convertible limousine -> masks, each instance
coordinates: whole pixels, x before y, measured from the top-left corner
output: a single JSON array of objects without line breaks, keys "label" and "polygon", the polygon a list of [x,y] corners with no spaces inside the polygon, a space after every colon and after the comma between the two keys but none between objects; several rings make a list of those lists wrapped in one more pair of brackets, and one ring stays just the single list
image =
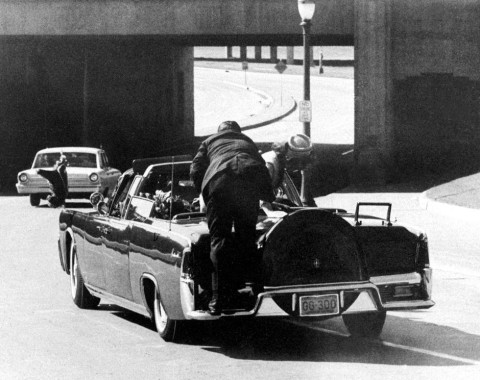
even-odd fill
[{"label": "convertible limousine", "polygon": [[[105,200],[99,192],[90,198],[97,211],[87,213],[68,209],[62,210],[59,220],[59,251],[62,268],[71,278],[71,292],[74,303],[81,308],[94,308],[103,299],[153,319],[160,336],[167,341],[174,341],[188,320],[213,320],[221,318],[249,318],[272,317],[317,320],[341,316],[351,334],[374,337],[381,334],[388,310],[431,308],[432,271],[430,267],[427,235],[420,231],[390,221],[391,203],[359,203],[353,214],[344,210],[302,207],[298,192],[287,173],[273,206],[284,212],[270,217],[261,211],[258,216],[257,241],[259,260],[262,264],[263,287],[259,294],[246,286],[240,290],[243,301],[229,306],[217,317],[207,312],[212,267],[209,256],[209,237],[205,214],[200,211],[198,197],[189,178],[190,157],[175,156],[166,158],[134,160],[131,169],[121,174],[112,198]],[[385,217],[363,215],[362,210],[373,205],[385,211]]]}]

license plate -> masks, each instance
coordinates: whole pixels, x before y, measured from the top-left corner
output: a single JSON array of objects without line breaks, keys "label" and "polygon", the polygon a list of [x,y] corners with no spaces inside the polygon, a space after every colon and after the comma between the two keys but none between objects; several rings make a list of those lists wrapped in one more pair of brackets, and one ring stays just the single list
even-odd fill
[{"label": "license plate", "polygon": [[330,294],[326,295],[304,296],[299,298],[300,312],[300,316],[313,316],[332,315],[339,314],[339,299],[338,294]]}]

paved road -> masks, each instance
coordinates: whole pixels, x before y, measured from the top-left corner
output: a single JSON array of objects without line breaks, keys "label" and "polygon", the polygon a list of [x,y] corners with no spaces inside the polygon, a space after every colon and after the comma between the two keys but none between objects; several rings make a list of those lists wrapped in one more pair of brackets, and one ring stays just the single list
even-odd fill
[{"label": "paved road", "polygon": [[[0,266],[1,270],[0,305],[0,379],[7,379],[189,379],[218,379],[227,376],[232,379],[315,379],[320,378],[391,379],[472,378],[480,372],[480,328],[478,316],[480,309],[478,221],[467,224],[449,218],[433,216],[418,208],[414,201],[418,194],[399,194],[394,213],[400,220],[424,226],[429,230],[433,264],[434,268],[434,295],[437,305],[428,311],[389,314],[381,340],[356,340],[348,337],[340,319],[317,323],[307,328],[283,322],[265,322],[246,327],[223,322],[215,331],[212,324],[197,324],[185,342],[178,344],[165,343],[157,335],[148,320],[114,306],[102,303],[99,309],[87,311],[78,309],[69,298],[69,279],[60,269],[56,243],[59,210],[43,207],[31,208],[26,197],[0,197]],[[317,200],[324,205],[331,203],[349,208],[357,196],[337,194]],[[88,204],[70,203],[67,206],[88,210]],[[380,195],[369,194],[369,199],[382,200]]]},{"label": "paved road", "polygon": [[240,120],[250,115],[254,116],[263,113],[268,105],[264,98],[254,92],[245,90],[243,86],[243,82],[230,82],[230,75],[224,75],[225,71],[219,70],[215,70],[195,69],[195,94],[196,134],[201,136],[209,134],[212,130],[212,126],[217,127],[222,121],[229,120]]},{"label": "paved road", "polygon": [[[239,118],[248,124],[248,116],[266,112],[265,108],[251,106],[252,92],[245,89],[234,98],[231,91],[239,91],[244,84],[244,72],[236,71],[203,68],[195,67],[195,109],[196,135],[201,136],[215,132],[218,125],[222,120]],[[312,120],[311,127],[311,137],[313,142],[329,144],[353,144],[354,136],[354,104],[353,79],[321,77],[311,77]],[[296,75],[276,74],[257,72],[247,72],[247,84],[250,89],[256,89],[271,96],[273,104],[270,108],[276,107],[280,108],[281,103],[291,96],[297,101],[303,99],[303,83],[302,76]],[[298,110],[276,123],[245,132],[256,142],[266,142],[277,141],[293,134],[302,132],[302,125],[299,121]],[[250,107],[248,112],[241,115],[237,112],[237,108],[244,98],[249,101],[245,104]],[[262,99],[257,96],[257,103]]]}]

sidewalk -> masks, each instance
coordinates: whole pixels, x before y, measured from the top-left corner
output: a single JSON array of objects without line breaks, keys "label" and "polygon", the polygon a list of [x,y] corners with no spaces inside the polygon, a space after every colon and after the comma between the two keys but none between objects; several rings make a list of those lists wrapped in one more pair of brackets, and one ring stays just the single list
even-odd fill
[{"label": "sidewalk", "polygon": [[421,194],[420,203],[422,207],[430,211],[440,213],[447,215],[455,215],[469,219],[471,218],[480,219],[480,173],[476,173],[468,176],[459,178],[435,187],[429,189]]},{"label": "sidewalk", "polygon": [[428,184],[429,180],[423,182],[407,182],[399,183],[383,186],[376,186],[368,187],[351,185],[334,193],[324,197],[317,197],[316,200],[317,205],[325,207],[345,207],[339,204],[333,205],[339,201],[346,202],[349,211],[353,210],[357,202],[375,198],[375,201],[379,201],[389,202],[397,206],[400,204],[404,208],[408,209],[408,205],[404,204],[406,194],[414,195],[414,198],[407,198],[411,201],[415,198],[418,202],[419,207],[432,213],[448,217],[453,217],[468,220],[480,221],[480,173],[470,175],[452,180],[439,181],[439,185]]}]

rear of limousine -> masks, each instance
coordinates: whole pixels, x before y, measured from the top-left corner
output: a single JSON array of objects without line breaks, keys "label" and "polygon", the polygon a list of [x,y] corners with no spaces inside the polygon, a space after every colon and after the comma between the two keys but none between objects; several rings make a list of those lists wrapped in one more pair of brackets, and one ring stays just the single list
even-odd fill
[{"label": "rear of limousine", "polygon": [[[353,335],[378,336],[383,328],[387,309],[430,307],[431,273],[428,267],[428,248],[426,238],[404,229],[380,224],[372,227],[362,225],[356,227],[334,212],[317,209],[300,209],[286,216],[258,239],[259,252],[263,260],[262,268],[264,290],[256,296],[256,301],[249,310],[233,310],[224,316],[282,317],[309,320],[321,320],[341,315],[348,329]],[[188,319],[209,319],[198,307],[195,297],[199,296],[198,284],[202,282],[201,267],[208,268],[209,240],[205,235],[193,243],[184,261],[182,271],[182,281],[189,284],[185,289],[183,300],[184,312]],[[386,255],[379,259],[382,252]]]},{"label": "rear of limousine", "polygon": [[370,281],[378,287],[383,305],[387,310],[395,310],[425,308],[433,307],[434,303],[431,299],[432,287],[432,271],[429,260],[428,240],[426,234],[409,227],[380,224],[376,222],[364,223],[354,228],[365,255]]}]

